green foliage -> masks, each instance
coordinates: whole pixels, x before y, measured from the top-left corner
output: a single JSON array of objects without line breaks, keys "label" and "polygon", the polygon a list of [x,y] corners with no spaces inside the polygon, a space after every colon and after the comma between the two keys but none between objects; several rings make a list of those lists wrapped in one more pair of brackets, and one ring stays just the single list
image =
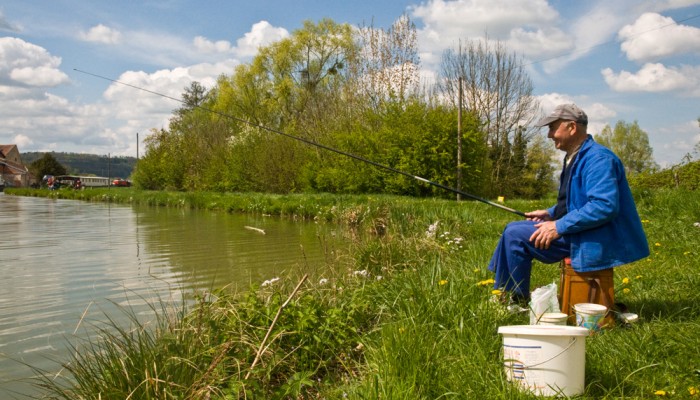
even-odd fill
[{"label": "green foliage", "polygon": [[663,189],[680,188],[688,190],[696,190],[700,189],[700,160],[678,165],[659,171],[649,171],[629,177],[630,185],[636,189],[645,190]]},{"label": "green foliage", "polygon": [[556,185],[553,179],[554,173],[554,168],[551,161],[554,156],[555,150],[551,142],[547,140],[544,136],[538,135],[533,138],[531,145],[526,150],[525,166],[521,173],[519,181],[513,191],[513,195],[518,198],[533,199],[540,198],[556,188]]},{"label": "green foliage", "polygon": [[[358,155],[380,164],[448,186],[456,187],[456,112],[440,106],[431,106],[413,99],[402,105],[388,103],[380,115],[368,110],[369,119],[377,120],[375,130],[366,132],[361,125],[347,135],[336,135],[335,146],[343,151]],[[421,183],[412,178],[392,172],[340,155],[322,155],[315,164],[308,166],[307,174],[310,178],[310,188],[319,191],[350,193],[382,193],[421,196],[433,195],[448,197],[454,194]],[[480,185],[483,178],[484,146],[477,120],[467,113],[463,123],[462,190],[479,194],[481,189]]]},{"label": "green foliage", "polygon": [[186,148],[180,144],[183,142],[181,136],[171,132],[161,129],[162,130],[153,130],[151,136],[146,137],[144,141],[146,148],[146,155],[139,161],[133,174],[133,180],[136,187],[141,189],[158,190],[182,190],[184,186],[186,164],[184,162],[184,155]]},{"label": "green foliage", "polygon": [[622,161],[628,175],[645,172],[652,171],[658,168],[653,158],[651,145],[649,145],[648,134],[639,127],[637,121],[631,124],[626,123],[623,121],[618,121],[613,130],[607,124],[600,134],[594,137],[596,141],[612,150]]},{"label": "green foliage", "polygon": [[66,168],[58,162],[52,153],[45,153],[42,157],[34,161],[30,164],[29,168],[32,174],[40,179],[46,175],[54,175],[54,176],[66,174]]}]

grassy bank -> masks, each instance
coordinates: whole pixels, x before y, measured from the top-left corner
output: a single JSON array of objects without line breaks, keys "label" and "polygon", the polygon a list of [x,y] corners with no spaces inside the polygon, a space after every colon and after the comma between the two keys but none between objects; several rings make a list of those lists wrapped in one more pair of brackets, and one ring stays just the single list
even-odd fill
[{"label": "grassy bank", "polygon": [[[222,292],[201,299],[187,310],[158,309],[157,329],[140,325],[135,318],[133,329],[105,330],[102,341],[77,345],[74,358],[66,361],[66,370],[78,380],[45,379],[49,398],[113,399],[222,398],[289,398],[412,399],[531,398],[506,382],[501,363],[499,326],[528,323],[527,315],[510,314],[488,300],[492,291],[486,266],[504,224],[518,217],[480,203],[378,196],[291,195],[287,196],[142,192],[121,188],[96,191],[38,191],[8,190],[8,194],[77,198],[83,200],[275,214],[290,218],[313,218],[321,222],[344,224],[354,233],[349,263],[346,259],[339,271],[311,281],[293,275],[238,295]],[[697,270],[700,242],[700,199],[696,192],[660,190],[637,193],[637,203],[653,253],[648,259],[615,269],[616,298],[640,316],[640,322],[628,328],[616,327],[586,339],[586,398],[700,398],[700,291],[700,275]],[[538,264],[533,275],[533,288],[559,279],[558,267]],[[550,203],[518,201],[506,205],[525,211]],[[428,229],[437,222],[434,234]]]}]

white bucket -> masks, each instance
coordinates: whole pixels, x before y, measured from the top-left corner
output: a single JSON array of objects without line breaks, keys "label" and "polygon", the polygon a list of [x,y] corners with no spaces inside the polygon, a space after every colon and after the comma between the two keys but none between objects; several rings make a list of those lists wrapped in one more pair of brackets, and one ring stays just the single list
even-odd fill
[{"label": "white bucket", "polygon": [[576,314],[576,326],[581,326],[589,329],[591,333],[600,331],[602,327],[604,318],[607,312],[607,307],[602,305],[591,303],[580,303],[573,306]]},{"label": "white bucket", "polygon": [[566,325],[567,323],[568,315],[564,313],[543,313],[540,317],[536,325]]},{"label": "white bucket", "polygon": [[538,395],[551,396],[557,395],[574,396],[580,394],[584,391],[585,379],[585,337],[589,335],[589,330],[579,327],[544,325],[499,326],[498,333],[503,335],[503,352],[505,372],[508,380]]}]

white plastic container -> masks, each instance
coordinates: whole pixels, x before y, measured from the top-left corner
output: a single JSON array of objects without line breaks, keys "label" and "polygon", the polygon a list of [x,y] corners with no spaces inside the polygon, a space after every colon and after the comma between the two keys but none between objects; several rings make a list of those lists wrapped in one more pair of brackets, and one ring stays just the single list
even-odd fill
[{"label": "white plastic container", "polygon": [[579,326],[587,328],[593,333],[601,330],[604,318],[608,310],[606,306],[592,303],[579,303],[573,306],[576,314],[576,326]]},{"label": "white plastic container", "polygon": [[543,313],[537,322],[537,325],[553,325],[562,326],[567,324],[568,315],[564,313]]},{"label": "white plastic container", "polygon": [[585,386],[585,339],[589,334],[589,330],[581,327],[546,325],[517,325],[499,327],[498,333],[503,335],[503,359],[507,379],[522,388],[538,395],[551,396],[559,395],[574,396],[583,393]]}]

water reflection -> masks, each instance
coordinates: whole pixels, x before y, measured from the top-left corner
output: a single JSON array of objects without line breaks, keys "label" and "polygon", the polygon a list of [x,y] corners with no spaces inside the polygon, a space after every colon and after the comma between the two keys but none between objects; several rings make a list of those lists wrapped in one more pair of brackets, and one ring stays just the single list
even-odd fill
[{"label": "water reflection", "polygon": [[[334,248],[334,233],[329,227],[259,216],[237,215],[159,208],[138,208],[64,200],[19,197],[0,194],[0,213],[4,234],[0,244],[0,272],[5,281],[0,288],[0,398],[6,398],[15,391],[31,395],[32,388],[16,381],[31,375],[31,371],[17,361],[42,368],[55,369],[56,365],[49,359],[66,359],[68,341],[76,341],[74,334],[84,335],[86,327],[116,312],[114,305],[132,306],[148,312],[144,305],[155,298],[177,301],[183,287],[187,289],[208,289],[226,286],[243,287],[280,275],[291,269],[324,270],[327,259],[334,256],[323,249]],[[266,233],[244,228],[247,226],[259,228]]]}]

